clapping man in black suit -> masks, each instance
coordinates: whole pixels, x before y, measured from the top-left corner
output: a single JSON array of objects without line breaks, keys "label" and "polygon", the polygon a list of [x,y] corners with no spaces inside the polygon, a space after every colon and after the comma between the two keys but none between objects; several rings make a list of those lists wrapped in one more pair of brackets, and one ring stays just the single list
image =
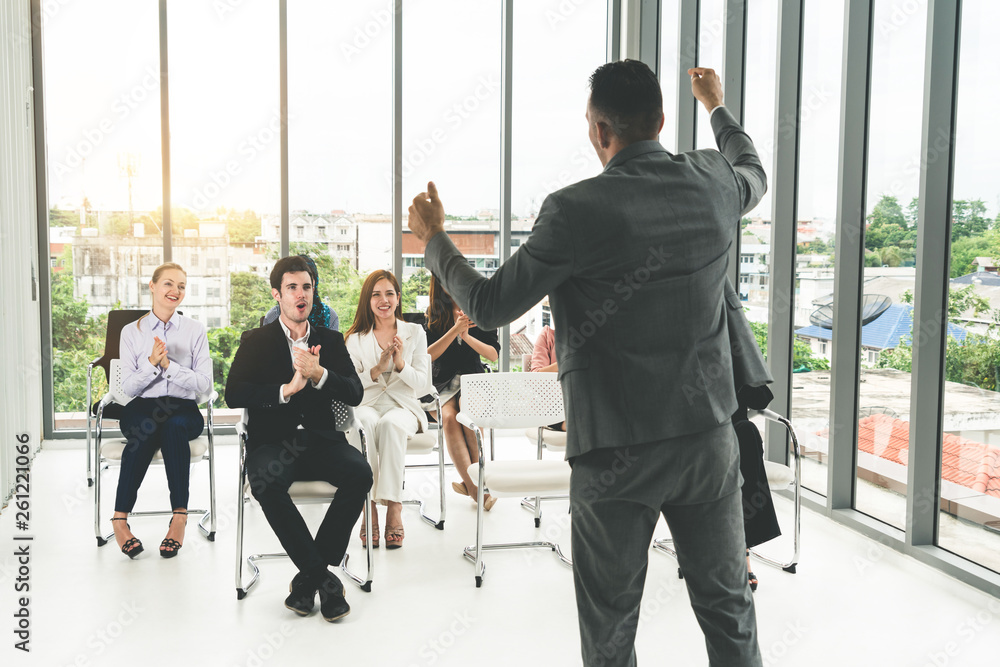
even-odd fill
[{"label": "clapping man in black suit", "polygon": [[[350,613],[342,582],[326,566],[340,564],[346,551],[350,533],[361,511],[372,482],[371,468],[359,451],[348,443],[343,433],[336,430],[333,401],[357,407],[363,396],[362,386],[339,332],[309,324],[314,288],[308,266],[301,257],[282,257],[269,275],[273,295],[281,310],[277,321],[245,333],[230,370],[225,393],[228,406],[248,409],[246,467],[251,490],[287,554],[299,570],[292,581],[285,606],[303,616],[313,611],[317,591],[320,596],[322,616],[330,622]],[[287,492],[293,481],[321,480],[337,486],[337,492],[314,539]]]}]

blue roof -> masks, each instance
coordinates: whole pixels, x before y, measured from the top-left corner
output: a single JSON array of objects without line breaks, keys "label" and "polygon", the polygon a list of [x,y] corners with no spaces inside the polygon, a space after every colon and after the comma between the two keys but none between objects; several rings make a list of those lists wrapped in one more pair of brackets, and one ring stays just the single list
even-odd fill
[{"label": "blue roof", "polygon": [[[891,349],[897,347],[902,339],[911,340],[913,307],[905,304],[892,304],[875,320],[862,327],[862,336],[861,345],[867,348],[884,349]],[[833,330],[811,325],[794,331],[796,335],[826,340],[832,340]],[[961,327],[949,322],[947,334],[962,342],[968,333]]]},{"label": "blue roof", "polygon": [[967,274],[950,280],[951,284],[961,284],[965,285],[974,284],[978,284],[986,286],[1000,286],[1000,275],[991,272],[984,271]]}]

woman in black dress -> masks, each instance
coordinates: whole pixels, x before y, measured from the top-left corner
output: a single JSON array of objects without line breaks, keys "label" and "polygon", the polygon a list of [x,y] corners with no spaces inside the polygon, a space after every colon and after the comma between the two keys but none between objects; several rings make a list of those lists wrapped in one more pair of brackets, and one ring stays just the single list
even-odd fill
[{"label": "woman in black dress", "polygon": [[[427,348],[433,363],[433,382],[440,395],[442,408],[441,422],[450,456],[462,480],[451,485],[458,494],[478,498],[478,489],[468,471],[470,466],[479,462],[476,434],[457,422],[456,417],[460,410],[460,378],[462,374],[484,372],[481,356],[492,362],[498,360],[500,347],[496,330],[485,331],[478,328],[453,301],[432,275],[430,283],[430,303],[427,315]],[[484,497],[484,510],[491,510],[497,499],[487,493]]]}]

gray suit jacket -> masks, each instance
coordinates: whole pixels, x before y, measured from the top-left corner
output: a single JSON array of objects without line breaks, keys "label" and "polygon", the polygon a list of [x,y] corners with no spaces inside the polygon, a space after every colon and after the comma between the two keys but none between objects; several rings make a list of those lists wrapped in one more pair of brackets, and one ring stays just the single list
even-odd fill
[{"label": "gray suit jacket", "polygon": [[756,387],[772,383],[773,379],[747,319],[738,293],[727,277],[726,286],[727,317],[734,374],[734,387],[738,391],[744,386]]},{"label": "gray suit jacket", "polygon": [[488,281],[472,268],[444,233],[435,235],[426,246],[427,265],[458,304],[481,328],[494,329],[512,321],[548,295],[557,328],[556,349],[568,423],[567,458],[598,448],[653,443],[711,429],[728,421],[737,407],[725,292],[729,249],[739,228],[740,215],[757,204],[766,188],[766,178],[753,144],[727,109],[721,107],[711,118],[720,151],[700,150],[672,156],[656,140],[632,143],[613,157],[600,175],[564,188],[546,197],[528,239]]}]

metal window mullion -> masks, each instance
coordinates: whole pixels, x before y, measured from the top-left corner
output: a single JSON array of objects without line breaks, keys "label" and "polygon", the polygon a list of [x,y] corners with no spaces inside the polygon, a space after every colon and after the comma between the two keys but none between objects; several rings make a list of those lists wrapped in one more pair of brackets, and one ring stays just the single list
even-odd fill
[{"label": "metal window mullion", "polygon": [[660,25],[661,0],[642,0],[640,5],[639,46],[639,59],[648,65],[653,72],[659,78]]},{"label": "metal window mullion", "polygon": [[289,194],[288,126],[288,97],[287,0],[279,0],[279,100],[280,134],[280,156],[279,160],[280,182],[280,257],[287,257],[290,253],[290,219]]},{"label": "metal window mullion", "polygon": [[844,51],[841,104],[835,272],[834,277],[834,329],[832,354],[827,507],[832,510],[852,508],[854,504],[860,379],[861,311],[864,262],[864,238],[867,195],[867,163],[872,61],[873,0],[848,0],[845,15]]},{"label": "metal window mullion", "polygon": [[[677,28],[679,32],[677,68],[680,73],[698,65],[700,33],[700,0],[680,0]],[[694,150],[697,127],[697,101],[691,93],[690,80],[687,76],[677,76],[677,125],[676,145],[678,153]]]},{"label": "metal window mullion", "polygon": [[392,18],[392,137],[391,156],[392,172],[392,272],[401,280],[403,271],[402,260],[402,226],[403,222],[402,167],[403,135],[402,131],[403,115],[402,71],[403,61],[402,57],[403,5],[402,0],[394,0]]},{"label": "metal window mullion", "polygon": [[168,25],[167,0],[159,0],[159,51],[161,150],[162,188],[162,203],[161,230],[163,250],[163,261],[168,262],[172,260],[171,195],[169,103],[168,68]]},{"label": "metal window mullion", "polygon": [[[723,42],[724,46],[722,75],[726,106],[733,114],[741,125],[744,125],[747,29],[747,0],[726,0]],[[739,279],[739,266],[741,235],[737,230],[730,252],[729,278],[738,291]]]},{"label": "metal window mullion", "polygon": [[607,9],[607,62],[614,62],[621,59],[621,25],[622,0],[608,0]]},{"label": "metal window mullion", "polygon": [[[500,191],[501,189],[499,244],[500,264],[506,262],[510,256],[511,235],[512,173],[512,84],[513,62],[513,0],[503,0],[502,5],[501,32],[501,123],[500,134],[502,157]],[[510,371],[510,324],[501,327],[501,340],[508,343],[501,346],[499,363],[501,371]]]},{"label": "metal window mullion", "polygon": [[[770,180],[773,189],[772,210],[771,268],[769,289],[768,360],[774,379],[772,409],[786,416],[791,416],[791,388],[794,334],[794,298],[798,173],[800,136],[799,117],[801,97],[803,11],[802,0],[780,0],[778,19],[778,50],[776,72],[775,136],[774,169]],[[787,456],[787,433],[767,422],[765,455],[770,460],[785,463]]]},{"label": "metal window mullion", "polygon": [[31,0],[30,7],[31,18],[32,86],[36,205],[36,223],[38,239],[40,326],[43,420],[43,438],[51,438],[55,432],[52,321],[51,286],[51,270],[49,266],[49,234],[47,165],[45,121],[43,44],[41,0]]},{"label": "metal window mullion", "polygon": [[[910,414],[906,540],[908,545],[930,545],[936,543],[940,496],[941,452],[943,435],[944,367],[948,322],[950,230],[949,223],[952,206],[961,15],[961,0],[929,0],[928,11],[924,89],[918,223],[917,268],[913,332],[912,383]],[[942,148],[940,138],[948,139]]]}]

